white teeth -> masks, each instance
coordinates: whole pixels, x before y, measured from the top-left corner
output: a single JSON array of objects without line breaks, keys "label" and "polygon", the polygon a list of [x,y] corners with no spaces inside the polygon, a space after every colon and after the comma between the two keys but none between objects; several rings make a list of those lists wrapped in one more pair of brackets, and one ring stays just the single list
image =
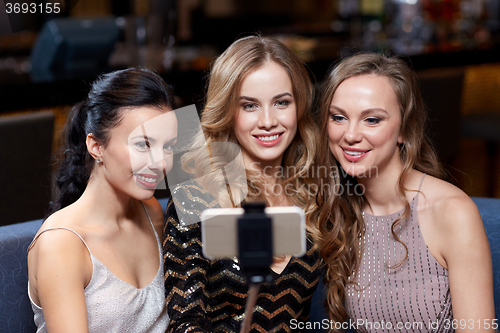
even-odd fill
[{"label": "white teeth", "polygon": [[345,150],[343,151],[349,155],[354,156],[358,156],[364,154],[364,152],[355,151],[351,151]]},{"label": "white teeth", "polygon": [[156,178],[154,178],[144,177],[140,175],[136,175],[138,178],[144,181],[151,182],[149,183],[154,183],[156,182]]},{"label": "white teeth", "polygon": [[271,136],[259,136],[258,139],[262,141],[272,141],[278,138],[279,136],[279,134]]}]

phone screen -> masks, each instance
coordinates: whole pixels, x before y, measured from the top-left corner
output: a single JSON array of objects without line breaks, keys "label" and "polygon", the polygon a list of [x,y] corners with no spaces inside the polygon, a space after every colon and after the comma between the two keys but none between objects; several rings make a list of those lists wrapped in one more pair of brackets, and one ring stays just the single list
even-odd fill
[{"label": "phone screen", "polygon": [[[202,232],[203,251],[205,256],[210,259],[221,258],[232,258],[238,256],[238,218],[242,216],[244,212],[244,208],[215,208],[203,211],[201,224]],[[306,250],[306,240],[305,215],[302,209],[298,207],[269,207],[265,209],[265,213],[272,218],[273,246],[273,255],[292,255],[299,256],[304,254]]]}]

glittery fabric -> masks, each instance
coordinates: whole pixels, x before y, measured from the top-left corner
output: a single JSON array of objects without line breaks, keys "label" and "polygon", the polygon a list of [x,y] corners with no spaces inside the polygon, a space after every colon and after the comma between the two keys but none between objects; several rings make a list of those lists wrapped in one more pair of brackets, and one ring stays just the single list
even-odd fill
[{"label": "glittery fabric", "polygon": [[[106,332],[135,333],[145,332],[152,333],[164,333],[168,323],[168,317],[164,303],[163,262],[161,251],[161,241],[154,230],[158,245],[160,266],[158,271],[152,282],[143,288],[138,289],[115,276],[103,263],[93,256],[89,248],[81,236],[73,230],[65,228],[50,228],[45,230],[64,229],[75,233],[84,243],[90,253],[93,269],[91,280],[85,289],[85,297],[87,308],[89,333],[96,333]],[[31,301],[37,333],[46,333],[47,329],[41,308]],[[151,225],[154,231],[153,225],[150,220]]]},{"label": "glittery fabric", "polygon": [[[201,203],[195,199],[201,190],[197,185],[176,189],[166,211],[165,239],[163,244],[165,268],[165,283],[166,301],[170,322],[167,332],[238,332],[244,316],[244,310],[248,289],[245,278],[242,273],[237,259],[209,260],[203,256],[202,250],[200,222],[188,225],[179,222],[175,206],[179,209],[200,210],[217,206],[214,202]],[[309,244],[307,253],[299,258],[292,258],[281,274],[270,271],[274,278],[272,282],[262,284],[256,306],[254,308],[251,332],[291,332],[290,319],[304,320],[308,317],[311,299],[318,282],[320,264],[318,252],[311,249]]]},{"label": "glittery fabric", "polygon": [[364,250],[362,257],[357,280],[358,284],[349,284],[347,291],[346,309],[352,321],[360,320],[361,325],[355,325],[358,332],[453,332],[452,326],[453,322],[448,277],[448,271],[440,265],[428,250],[421,233],[417,215],[418,193],[411,202],[411,212],[408,218],[396,228],[396,232],[408,247],[408,258],[401,267],[391,269],[405,258],[405,250],[402,244],[396,242],[391,232],[391,225],[404,211],[385,216],[373,216],[365,213],[366,233],[364,239]]}]

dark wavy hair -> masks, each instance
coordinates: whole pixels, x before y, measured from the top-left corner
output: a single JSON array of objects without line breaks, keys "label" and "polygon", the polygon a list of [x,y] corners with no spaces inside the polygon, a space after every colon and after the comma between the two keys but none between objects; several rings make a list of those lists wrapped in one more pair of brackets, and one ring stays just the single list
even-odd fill
[{"label": "dark wavy hair", "polygon": [[174,98],[172,89],[159,75],[152,71],[140,68],[129,68],[108,73],[101,76],[93,83],[87,98],[74,106],[70,112],[64,131],[65,142],[64,147],[64,156],[59,168],[56,180],[57,192],[55,200],[51,202],[47,213],[47,217],[56,211],[73,203],[80,198],[86,187],[95,161],[88,152],[86,144],[86,138],[88,134],[92,133],[96,140],[105,146],[109,140],[109,130],[117,126],[121,121],[124,109],[146,106],[157,108],[174,108]]}]

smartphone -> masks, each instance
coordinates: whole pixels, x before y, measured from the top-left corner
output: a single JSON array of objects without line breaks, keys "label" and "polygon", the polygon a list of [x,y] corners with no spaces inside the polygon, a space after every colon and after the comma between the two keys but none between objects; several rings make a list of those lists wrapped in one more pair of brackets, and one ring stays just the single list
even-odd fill
[{"label": "smartphone", "polygon": [[[203,249],[203,254],[209,259],[238,257],[238,218],[242,216],[244,212],[244,208],[213,208],[204,210],[201,217],[202,222],[201,226]],[[273,246],[273,255],[291,255],[300,256],[304,254],[306,250],[306,239],[305,216],[303,209],[291,206],[293,207],[269,207],[265,208],[265,214],[272,218]]]}]

